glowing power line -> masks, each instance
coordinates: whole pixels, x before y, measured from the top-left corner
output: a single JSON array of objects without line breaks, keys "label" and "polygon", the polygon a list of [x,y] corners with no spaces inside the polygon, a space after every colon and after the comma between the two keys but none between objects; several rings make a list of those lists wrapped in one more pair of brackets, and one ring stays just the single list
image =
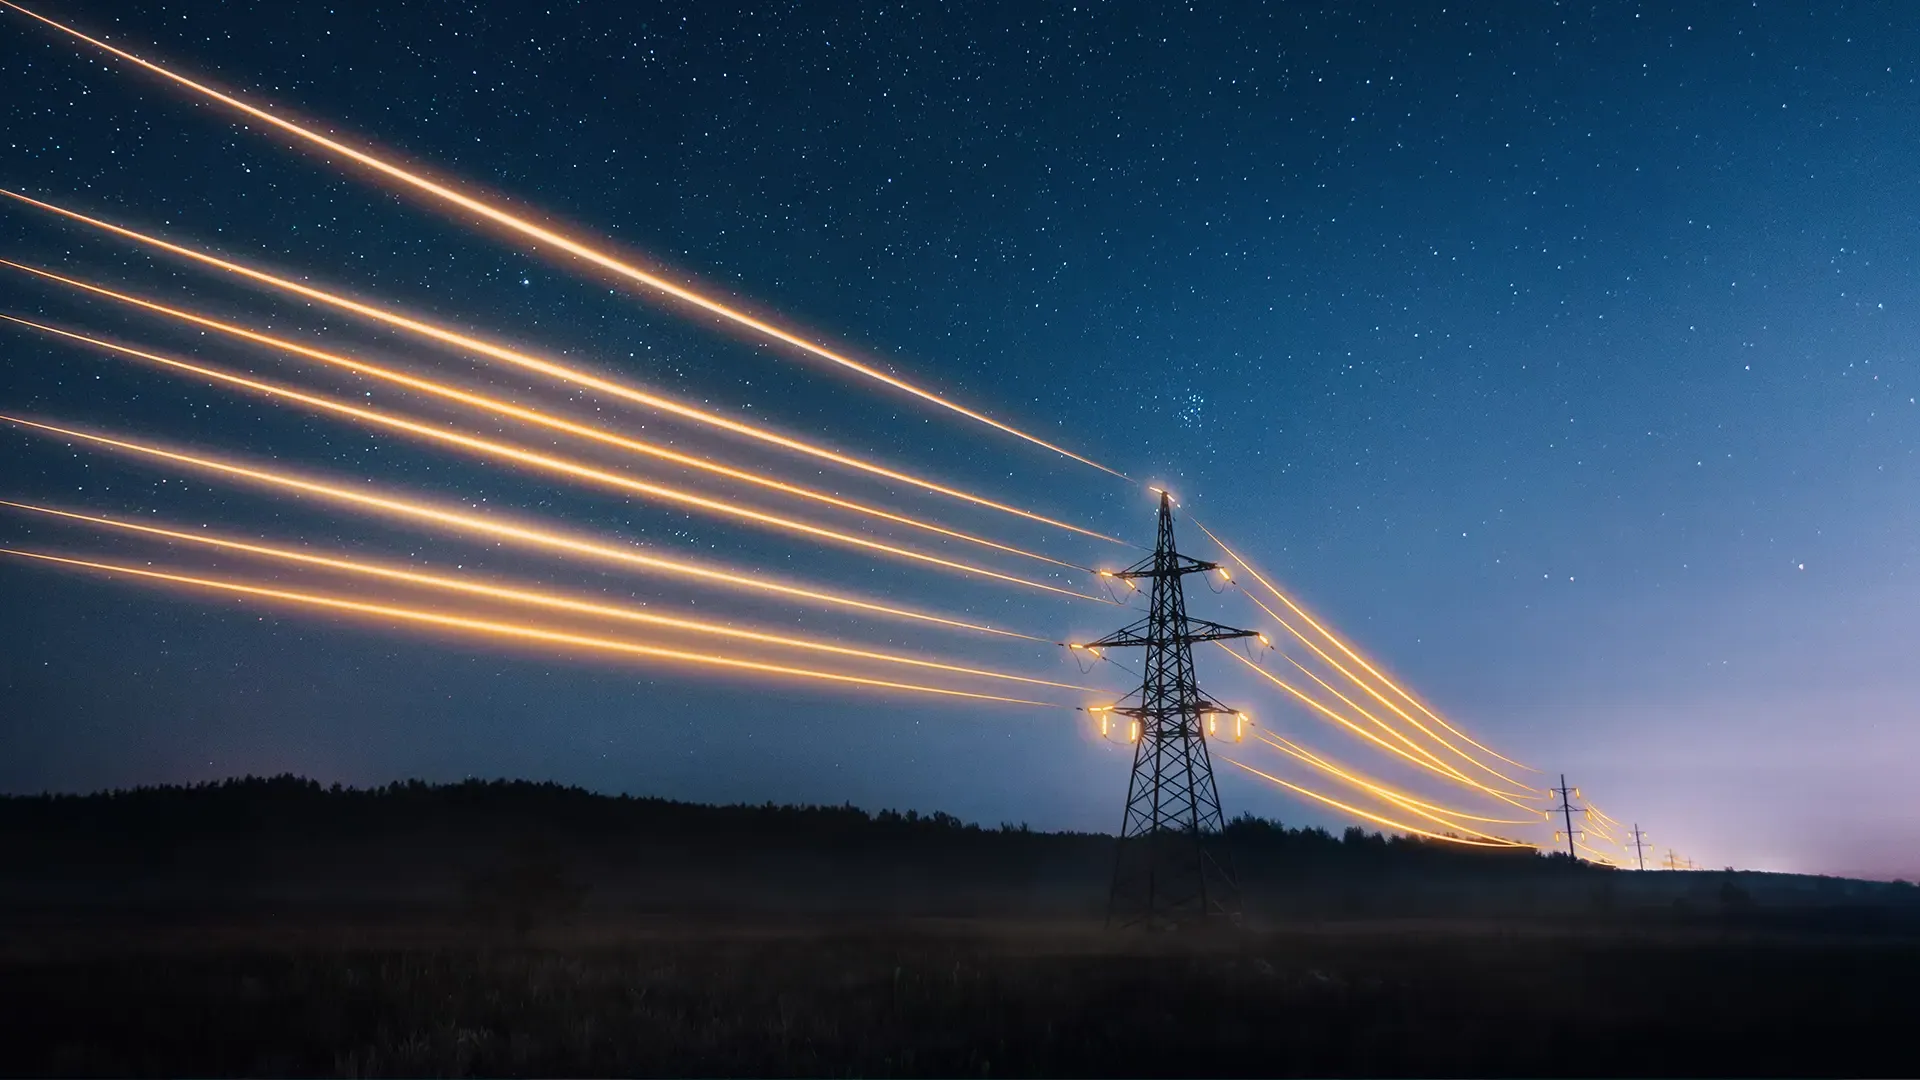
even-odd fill
[{"label": "glowing power line", "polygon": [[0,188],[1,195],[100,230],[224,270],[278,290],[298,295],[459,349],[760,442],[1019,517],[1116,544],[1125,543],[1116,538],[922,478],[739,421],[501,345],[293,281],[170,242],[11,191]]},{"label": "glowing power line", "polygon": [[1269,744],[1296,758],[1333,775],[1349,784],[1425,819],[1480,839],[1497,840],[1501,838],[1431,812],[1422,803],[1396,794],[1381,786],[1353,779],[1352,775],[1330,767],[1310,754],[1297,752],[1273,740],[1267,740]]},{"label": "glowing power line", "polygon": [[746,660],[515,624],[246,584],[0,547],[1,554],[108,573],[126,574],[151,580],[428,625],[503,639],[552,644],[712,667],[967,699],[1050,708],[1069,708],[1057,704]]},{"label": "glowing power line", "polygon": [[482,217],[548,247],[554,248],[664,295],[966,417],[1109,474],[1126,479],[1122,473],[879,370],[703,294],[636,267],[600,249],[545,228],[480,199],[468,196],[373,154],[346,145],[137,56],[7,0],[5,6],[220,103],[424,193]]},{"label": "glowing power line", "polygon": [[1510,841],[1491,841],[1470,839],[1433,832],[1392,820],[1366,811],[1284,780],[1230,757],[1221,754],[1223,760],[1289,790],[1356,816],[1364,820],[1406,833],[1430,839],[1468,846],[1508,848],[1528,846]]},{"label": "glowing power line", "polygon": [[1343,704],[1424,758],[1446,774],[1467,784],[1487,790],[1492,790],[1481,785],[1455,767],[1442,760],[1392,727],[1339,691],[1290,656],[1282,654],[1282,658],[1324,690],[1331,694]]},{"label": "glowing power line", "polygon": [[1573,843],[1575,847],[1589,855],[1594,861],[1606,866],[1618,869],[1620,865],[1616,860],[1590,847],[1581,841],[1574,839]]},{"label": "glowing power line", "polygon": [[[609,445],[624,450],[862,514],[1071,569],[1093,572],[1090,568],[973,535],[910,516],[884,510],[772,478],[766,474],[725,465],[559,417],[545,411],[523,407],[436,381],[299,343],[27,265],[0,259],[0,264],[65,285],[292,354],[499,415]],[[53,333],[65,332],[23,319],[0,315],[13,321]],[[113,347],[91,338],[82,338],[104,347]]]},{"label": "glowing power line", "polygon": [[137,455],[163,460],[210,472],[306,494],[411,521],[429,523],[545,549],[674,576],[964,630],[1051,644],[1046,638],[864,600],[824,590],[794,586],[581,539],[541,529],[508,524],[398,498],[376,496],[270,471],[0,414],[0,419],[28,429],[77,439]]},{"label": "glowing power line", "polygon": [[[1455,746],[1422,723],[1334,658],[1255,595],[1243,590],[1242,594],[1322,660],[1356,686],[1435,742],[1470,764],[1510,784],[1525,788],[1525,784],[1502,773]],[[1352,702],[1347,702],[1354,708],[1386,729],[1392,731],[1369,712]],[[1344,700],[1349,700],[1329,686],[1328,690]],[[1395,736],[1415,745],[1395,731]],[[1324,686],[1328,685],[1308,673]]]},{"label": "glowing power line", "polygon": [[1304,675],[1344,704],[1431,762],[1446,774],[1471,787],[1531,813],[1533,809],[1519,800],[1525,793],[1508,792],[1481,783],[1407,738],[1341,692],[1290,656],[1282,654],[1282,658]]},{"label": "glowing power line", "polygon": [[1232,560],[1253,577],[1273,595],[1343,652],[1382,683],[1449,731],[1475,747],[1507,763],[1532,772],[1540,771],[1504,756],[1477,742],[1428,708],[1415,697],[1368,662],[1344,642],[1290,599],[1204,525],[1194,519],[1194,524],[1213,540]]},{"label": "glowing power line", "polygon": [[213,368],[10,317],[1,317],[174,370],[188,372],[217,382],[432,441],[608,487],[786,531],[1000,581],[1100,603],[1111,601],[1020,577],[752,509],[727,500],[709,497],[591,467],[577,462],[455,432]]},{"label": "glowing power line", "polygon": [[1536,812],[1536,816],[1528,819],[1511,819],[1486,817],[1422,801],[1361,774],[1354,773],[1286,738],[1261,732],[1258,738],[1330,774],[1384,796],[1448,816],[1482,823],[1519,825],[1536,824],[1547,816],[1545,811]]},{"label": "glowing power line", "polygon": [[0,505],[91,525],[407,584],[538,607],[765,644],[1081,692],[1084,687],[996,671],[829,643],[821,640],[747,630],[743,628],[644,611],[630,607],[585,601],[554,592],[498,585],[419,572],[342,556],[324,556],[199,532],[190,532],[0,499]]},{"label": "glowing power line", "polygon": [[1449,767],[1418,757],[1387,741],[1268,671],[1263,667],[1228,647],[1220,645],[1227,653],[1320,714],[1368,741],[1424,769],[1531,811],[1532,807],[1525,807],[1492,788],[1487,787]]}]

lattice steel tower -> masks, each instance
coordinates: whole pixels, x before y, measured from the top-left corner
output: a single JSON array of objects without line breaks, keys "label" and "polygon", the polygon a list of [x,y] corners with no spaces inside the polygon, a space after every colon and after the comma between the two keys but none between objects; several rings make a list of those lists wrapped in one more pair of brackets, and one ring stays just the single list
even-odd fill
[{"label": "lattice steel tower", "polygon": [[1113,576],[1123,579],[1151,579],[1150,609],[1145,619],[1091,644],[1092,648],[1144,647],[1143,681],[1136,704],[1119,704],[1112,711],[1138,723],[1133,764],[1109,903],[1108,921],[1161,927],[1216,917],[1239,918],[1237,886],[1225,848],[1224,821],[1207,746],[1207,722],[1214,716],[1236,717],[1235,711],[1206,695],[1196,684],[1192,644],[1258,635],[1187,616],[1181,579],[1187,575],[1217,570],[1217,565],[1181,555],[1176,550],[1171,499],[1162,491],[1158,515],[1158,537],[1154,555]]}]

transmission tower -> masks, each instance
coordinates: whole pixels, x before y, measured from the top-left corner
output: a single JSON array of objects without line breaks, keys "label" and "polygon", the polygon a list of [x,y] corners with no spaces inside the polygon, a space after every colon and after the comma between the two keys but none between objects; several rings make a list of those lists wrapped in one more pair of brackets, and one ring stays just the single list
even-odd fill
[{"label": "transmission tower", "polygon": [[1644,871],[1645,867],[1644,854],[1644,842],[1646,835],[1635,822],[1631,834],[1638,863],[1638,869]]},{"label": "transmission tower", "polygon": [[1206,721],[1215,714],[1235,715],[1235,711],[1206,695],[1196,683],[1192,644],[1258,635],[1254,632],[1187,617],[1182,581],[1186,575],[1218,570],[1218,565],[1180,555],[1176,549],[1171,498],[1162,491],[1158,513],[1158,538],[1152,556],[1113,576],[1152,581],[1147,617],[1094,643],[1093,648],[1141,647],[1146,650],[1138,702],[1115,706],[1112,711],[1135,720],[1137,739],[1109,901],[1108,922],[1161,928],[1221,916],[1239,919],[1237,886],[1225,845],[1225,826],[1206,740]]},{"label": "transmission tower", "polygon": [[1565,775],[1560,775],[1560,787],[1549,790],[1562,798],[1561,806],[1553,808],[1562,811],[1566,827],[1566,836],[1570,860],[1577,866],[1578,859],[1575,849],[1575,838],[1577,831],[1571,827],[1571,814],[1577,810],[1585,813],[1585,808],[1576,808],[1571,805],[1570,798],[1578,794],[1577,789],[1572,789],[1567,786]]}]

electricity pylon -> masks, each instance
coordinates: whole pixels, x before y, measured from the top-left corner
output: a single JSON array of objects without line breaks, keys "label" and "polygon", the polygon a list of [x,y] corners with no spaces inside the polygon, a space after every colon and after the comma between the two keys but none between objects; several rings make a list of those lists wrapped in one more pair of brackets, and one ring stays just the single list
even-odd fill
[{"label": "electricity pylon", "polygon": [[1560,806],[1552,808],[1563,812],[1566,828],[1566,836],[1570,861],[1577,867],[1578,857],[1575,850],[1575,836],[1585,832],[1574,830],[1571,825],[1571,813],[1578,809],[1584,813],[1586,808],[1571,807],[1570,798],[1578,793],[1577,789],[1572,789],[1567,786],[1565,775],[1560,774],[1561,787],[1548,790],[1562,798]]},{"label": "electricity pylon", "polygon": [[1254,632],[1187,617],[1181,580],[1187,575],[1218,570],[1218,565],[1178,554],[1175,542],[1171,498],[1161,492],[1157,544],[1152,556],[1113,576],[1122,579],[1151,579],[1149,612],[1145,618],[1092,644],[1093,648],[1141,647],[1146,649],[1143,679],[1137,703],[1118,705],[1112,711],[1136,720],[1138,734],[1109,902],[1108,922],[1159,928],[1221,916],[1239,919],[1238,888],[1225,847],[1225,825],[1207,745],[1205,718],[1236,711],[1206,695],[1197,685],[1191,647],[1195,643],[1258,636]]},{"label": "electricity pylon", "polygon": [[1634,841],[1634,846],[1638,863],[1638,869],[1644,871],[1645,867],[1644,854],[1644,842],[1646,835],[1635,822],[1631,835]]}]

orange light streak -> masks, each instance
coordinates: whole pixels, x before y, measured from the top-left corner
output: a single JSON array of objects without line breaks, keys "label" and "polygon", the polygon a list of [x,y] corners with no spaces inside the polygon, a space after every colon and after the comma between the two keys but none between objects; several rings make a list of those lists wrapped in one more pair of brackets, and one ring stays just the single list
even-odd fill
[{"label": "orange light streak", "polygon": [[1412,835],[1466,846],[1507,848],[1530,846],[1510,841],[1493,841],[1477,840],[1437,833],[1395,821],[1366,811],[1284,780],[1225,755],[1221,755],[1221,759],[1287,789],[1368,821]]},{"label": "orange light streak", "polygon": [[1075,533],[1123,545],[1119,539],[902,472],[707,411],[478,338],[302,284],[1,188],[1,195],[136,242],[191,259],[284,291],[526,370],[771,445]]},{"label": "orange light streak", "polygon": [[1396,805],[1420,817],[1478,838],[1492,840],[1504,839],[1430,812],[1416,801],[1399,795],[1387,789],[1356,779],[1352,775],[1330,766],[1307,753],[1294,750],[1280,742],[1268,739],[1269,744],[1286,753],[1346,782],[1350,785],[1371,793],[1377,798]]},{"label": "orange light streak", "polygon": [[973,420],[1124,480],[1122,473],[900,379],[696,291],[674,283],[624,261],[603,250],[535,224],[487,202],[459,192],[366,151],[356,149],[147,60],[6,0],[0,0],[5,6],[195,92],[417,190],[525,236],[535,242],[559,250],[647,288]]},{"label": "orange light streak", "polygon": [[783,530],[1005,582],[1105,604],[1111,601],[1036,581],[763,512],[722,499],[713,498],[583,465],[577,462],[458,433],[259,380],[7,316],[0,317],[179,371],[188,372],[214,381],[407,434],[640,495]]},{"label": "orange light streak", "polygon": [[1587,853],[1593,860],[1609,867],[1619,868],[1619,864],[1613,859],[1597,851],[1576,839],[1572,842],[1576,848]]},{"label": "orange light streak", "polygon": [[797,638],[572,598],[556,593],[486,584],[337,556],[324,556],[203,533],[195,533],[0,499],[0,505],[87,524],[365,576],[545,608],[767,644],[1060,689],[1084,691],[1084,687],[989,670],[840,645],[809,638]]},{"label": "orange light streak", "polygon": [[1220,642],[1214,642],[1230,655],[1316,711],[1372,743],[1428,771],[1486,793],[1530,812],[1534,809],[1512,799],[1497,790],[1482,785],[1444,763],[1415,756],[1387,741],[1269,672],[1263,667]]},{"label": "orange light streak", "polygon": [[1223,643],[1213,643],[1245,665],[1311,708],[1357,735],[1398,756],[1450,780],[1465,780],[1458,773],[1446,771],[1443,767],[1410,754],[1356,723],[1268,671]]},{"label": "orange light streak", "polygon": [[1340,692],[1297,661],[1283,653],[1282,658],[1353,711],[1399,741],[1409,749],[1418,753],[1447,774],[1465,783],[1488,790],[1455,767],[1442,760],[1404,735]]},{"label": "orange light streak", "polygon": [[1340,701],[1441,768],[1445,773],[1476,789],[1517,807],[1531,811],[1534,809],[1519,801],[1526,792],[1510,792],[1488,786],[1467,775],[1406,738],[1290,656],[1281,654],[1285,660],[1323,689],[1330,693]]},{"label": "orange light streak", "polygon": [[1259,738],[1280,749],[1340,778],[1398,802],[1464,820],[1495,824],[1525,825],[1536,824],[1545,819],[1546,811],[1539,811],[1535,817],[1527,819],[1501,819],[1482,816],[1422,801],[1361,774],[1354,773],[1288,739],[1261,732]]},{"label": "orange light streak", "polygon": [[110,573],[121,573],[158,581],[430,625],[501,638],[548,643],[721,668],[936,695],[1047,708],[1068,708],[1056,704],[974,692],[869,678],[861,676],[773,664],[533,627],[240,583],[59,556],[16,549],[0,548],[2,554]]},{"label": "orange light streak", "polygon": [[1612,834],[1603,824],[1590,818],[1586,823],[1588,830],[1603,840],[1616,846],[1621,845],[1618,837]]},{"label": "orange light streak", "polygon": [[1189,516],[1190,520],[1205,533],[1233,560],[1291,610],[1382,683],[1450,732],[1475,747],[1506,763],[1531,772],[1541,771],[1506,757],[1484,746],[1450,724],[1368,662],[1336,635],[1314,619],[1263,576],[1204,525]]},{"label": "orange light streak", "polygon": [[1317,656],[1366,693],[1441,746],[1470,764],[1506,782],[1520,787],[1531,795],[1535,790],[1485,764],[1436,733],[1378,691],[1366,680],[1360,678],[1269,607],[1257,595],[1241,590],[1244,595],[1295,638],[1307,647]]},{"label": "orange light streak", "polygon": [[[1094,573],[1090,568],[948,528],[924,520],[883,510],[778,480],[761,473],[722,465],[712,461],[674,451],[655,443],[634,439],[441,383],[313,347],[27,265],[0,259],[2,265],[134,306],[286,352],[516,420],[598,442],[632,452],[870,516],[1071,569]],[[53,333],[64,332],[23,319],[0,317]]]},{"label": "orange light streak", "polygon": [[893,607],[821,590],[793,586],[597,543],[531,527],[510,525],[401,499],[376,496],[268,471],[1,414],[0,421],[138,454],[385,513],[408,520],[431,523],[545,549],[564,552],[676,576],[965,630],[1052,644],[1049,639],[917,611]]},{"label": "orange light streak", "polygon": [[1523,809],[1533,810],[1517,800],[1528,796],[1526,792],[1511,792],[1493,788],[1470,777],[1413,742],[1335,688],[1299,662],[1283,653],[1282,658],[1315,683],[1350,708],[1438,766],[1448,774],[1470,786]]}]

